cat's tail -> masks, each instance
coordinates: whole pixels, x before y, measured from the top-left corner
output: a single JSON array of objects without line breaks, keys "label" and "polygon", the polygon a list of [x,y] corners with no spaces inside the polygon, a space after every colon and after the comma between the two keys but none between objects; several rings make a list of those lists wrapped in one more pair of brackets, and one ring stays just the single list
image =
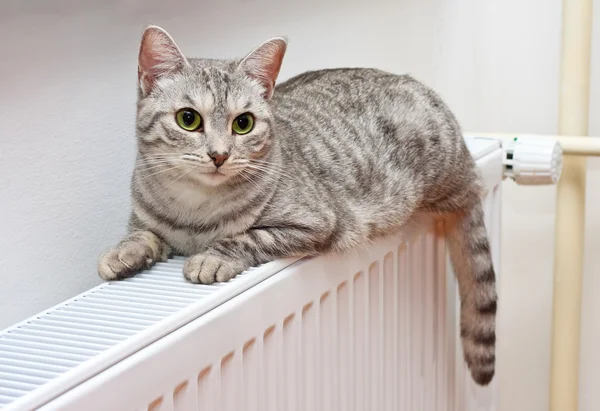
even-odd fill
[{"label": "cat's tail", "polygon": [[487,385],[493,378],[495,370],[495,350],[496,336],[495,329],[497,305],[496,281],[489,240],[484,222],[484,215],[481,202],[476,200],[475,204],[454,214],[446,220],[446,236],[452,265],[457,277],[461,302],[460,332],[465,359],[474,380],[481,385]]}]

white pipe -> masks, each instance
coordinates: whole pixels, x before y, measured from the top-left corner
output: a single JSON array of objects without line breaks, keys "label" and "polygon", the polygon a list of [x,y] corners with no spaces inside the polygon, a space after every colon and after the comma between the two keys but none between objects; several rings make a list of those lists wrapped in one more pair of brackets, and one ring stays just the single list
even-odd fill
[{"label": "white pipe", "polygon": [[569,155],[578,156],[600,156],[600,138],[595,139],[589,138],[574,137],[572,138],[563,138],[559,139],[562,148],[564,153]]},{"label": "white pipe", "polygon": [[565,155],[582,156],[600,156],[600,137],[567,136],[551,135],[537,135],[522,133],[515,133],[511,134],[505,133],[465,133],[465,137],[479,137],[496,138],[504,140],[511,140],[515,137],[520,136],[527,136],[528,138],[553,139],[558,140]]}]

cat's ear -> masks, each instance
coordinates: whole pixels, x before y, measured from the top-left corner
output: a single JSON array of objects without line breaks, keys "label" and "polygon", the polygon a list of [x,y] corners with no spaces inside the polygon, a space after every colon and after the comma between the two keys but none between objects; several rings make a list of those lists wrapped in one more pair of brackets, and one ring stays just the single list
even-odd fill
[{"label": "cat's ear", "polygon": [[281,37],[277,37],[266,41],[256,48],[241,61],[239,68],[245,72],[250,77],[255,79],[264,87],[265,91],[264,97],[269,100],[273,93],[273,89],[281,67],[283,58],[285,54],[287,46],[287,40]]},{"label": "cat's ear", "polygon": [[179,71],[188,63],[178,47],[169,34],[161,28],[156,26],[148,26],[143,33],[139,52],[138,65],[138,76],[140,88],[143,95],[148,95],[160,78],[166,75],[173,74]]}]

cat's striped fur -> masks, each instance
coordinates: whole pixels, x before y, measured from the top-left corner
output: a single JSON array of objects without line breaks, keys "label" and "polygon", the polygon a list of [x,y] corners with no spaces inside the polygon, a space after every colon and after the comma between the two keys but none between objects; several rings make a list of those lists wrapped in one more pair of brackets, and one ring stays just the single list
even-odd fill
[{"label": "cat's striped fur", "polygon": [[[494,269],[481,206],[482,189],[475,165],[463,140],[458,122],[442,100],[430,89],[409,76],[400,76],[373,69],[333,69],[304,73],[273,88],[286,47],[285,39],[274,39],[264,43],[241,61],[186,59],[166,32],[154,26],[144,32],[139,60],[139,97],[137,119],[138,156],[132,182],[133,211],[130,222],[130,234],[101,258],[98,272],[106,280],[128,277],[173,253],[188,255],[183,274],[192,282],[226,281],[247,268],[283,257],[347,251],[372,239],[399,231],[415,212],[434,212],[444,219],[452,262],[457,274],[462,302],[461,327],[465,357],[476,382],[487,385],[494,375],[496,294]],[[185,107],[194,108],[203,118],[204,126],[196,132],[184,131],[175,121],[175,111]],[[256,118],[253,130],[245,135],[236,135],[230,126],[235,117],[248,111]],[[213,153],[230,157],[217,169]]]}]

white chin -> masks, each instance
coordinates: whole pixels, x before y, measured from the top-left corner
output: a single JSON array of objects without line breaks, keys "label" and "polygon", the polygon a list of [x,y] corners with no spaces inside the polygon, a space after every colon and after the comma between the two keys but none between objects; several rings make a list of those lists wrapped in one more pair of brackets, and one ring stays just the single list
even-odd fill
[{"label": "white chin", "polygon": [[231,177],[220,173],[211,173],[209,174],[200,174],[195,177],[203,184],[209,186],[217,186],[227,181]]}]

